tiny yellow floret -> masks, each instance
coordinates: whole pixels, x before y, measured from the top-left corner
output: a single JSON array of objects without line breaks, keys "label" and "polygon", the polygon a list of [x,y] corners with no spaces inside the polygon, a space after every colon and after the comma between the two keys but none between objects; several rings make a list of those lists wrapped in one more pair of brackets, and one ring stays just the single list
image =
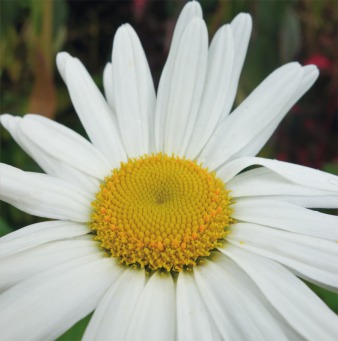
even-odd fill
[{"label": "tiny yellow floret", "polygon": [[153,271],[162,270],[179,272],[183,269],[188,269],[198,264],[201,258],[209,256],[211,251],[220,246],[227,235],[232,222],[231,215],[231,199],[224,183],[213,174],[193,161],[173,156],[164,155],[160,153],[129,160],[121,165],[119,169],[114,169],[111,175],[106,177],[92,205],[93,211],[91,218],[90,227],[95,235],[94,239],[100,242],[102,247],[109,256],[119,258],[122,264],[137,266]]}]

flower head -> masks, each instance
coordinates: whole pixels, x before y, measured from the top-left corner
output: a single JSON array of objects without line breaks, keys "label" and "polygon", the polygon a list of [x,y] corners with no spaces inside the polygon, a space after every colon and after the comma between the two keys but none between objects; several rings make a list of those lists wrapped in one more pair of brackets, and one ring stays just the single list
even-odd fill
[{"label": "flower head", "polygon": [[[91,142],[62,125],[37,115],[16,116],[2,115],[0,121],[21,147],[39,164],[46,174],[25,172],[5,164],[0,165],[1,187],[0,198],[25,212],[54,220],[28,226],[1,238],[1,265],[0,327],[4,340],[56,338],[81,318],[95,310],[84,336],[85,340],[258,340],[314,339],[333,340],[338,335],[337,318],[297,276],[332,290],[338,288],[338,221],[336,217],[315,211],[310,208],[338,208],[338,182],[335,176],[298,165],[255,157],[292,105],[311,87],[318,75],[317,67],[290,63],[274,71],[230,114],[251,31],[251,17],[241,13],[231,23],[220,28],[208,47],[208,36],[200,5],[193,1],[184,7],[177,23],[168,57],[156,95],[147,61],[140,42],[132,27],[124,24],[115,34],[111,64],[107,64],[104,73],[105,100],[79,60],[63,52],[57,58],[58,68],[68,88],[72,101]],[[261,167],[247,170],[252,165]]]}]

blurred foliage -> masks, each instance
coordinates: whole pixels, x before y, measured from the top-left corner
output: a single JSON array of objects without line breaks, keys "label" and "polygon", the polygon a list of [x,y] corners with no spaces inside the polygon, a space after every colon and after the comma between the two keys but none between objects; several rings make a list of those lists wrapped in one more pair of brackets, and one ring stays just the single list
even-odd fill
[{"label": "blurred foliage", "polygon": [[[50,117],[64,124],[85,136],[85,132],[75,114],[66,89],[60,77],[55,71],[55,56],[58,51],[64,50],[77,57],[84,63],[98,85],[102,88],[102,72],[106,62],[110,60],[113,35],[121,24],[128,22],[135,28],[146,52],[156,87],[169,49],[171,37],[177,17],[185,1],[181,0],[154,1],[144,0],[102,1],[30,0],[0,0],[0,66],[1,88],[0,101],[1,111],[21,115],[32,112]],[[303,64],[315,63],[322,73],[315,86],[291,111],[260,154],[265,157],[276,158],[326,170],[337,174],[337,71],[338,67],[337,48],[337,2],[333,0],[314,1],[308,0],[236,0],[232,1],[210,0],[200,0],[211,38],[218,28],[240,12],[249,12],[253,18],[253,33],[239,86],[236,105],[242,101],[264,78],[281,64],[297,59]],[[1,161],[28,171],[41,171],[37,165],[14,143],[7,131],[1,128]],[[23,213],[7,204],[1,203],[0,235],[32,223],[43,220]],[[78,340],[87,322],[86,317],[59,340]],[[337,310],[337,296],[310,285],[327,303],[331,308]]]}]

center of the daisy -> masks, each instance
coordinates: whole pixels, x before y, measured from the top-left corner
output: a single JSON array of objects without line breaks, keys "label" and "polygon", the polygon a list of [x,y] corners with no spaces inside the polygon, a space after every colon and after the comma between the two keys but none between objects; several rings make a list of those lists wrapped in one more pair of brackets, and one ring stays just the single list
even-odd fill
[{"label": "center of the daisy", "polygon": [[106,177],[93,203],[93,210],[90,228],[94,231],[96,240],[100,241],[103,248],[110,256],[119,258],[126,265],[134,264],[152,270],[180,271],[184,268],[195,266],[201,258],[209,256],[210,251],[218,247],[229,232],[229,227],[231,219],[230,197],[222,181],[193,161],[187,160],[172,156],[158,154],[144,156],[137,159],[130,159],[118,169],[114,169],[111,176]]}]

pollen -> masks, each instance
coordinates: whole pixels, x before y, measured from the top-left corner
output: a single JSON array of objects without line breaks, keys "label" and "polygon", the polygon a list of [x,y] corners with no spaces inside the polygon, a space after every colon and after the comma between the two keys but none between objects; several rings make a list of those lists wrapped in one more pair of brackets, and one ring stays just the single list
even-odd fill
[{"label": "pollen", "polygon": [[94,235],[94,239],[100,242],[102,247],[109,256],[118,258],[122,264],[145,268],[151,271],[161,270],[179,272],[197,265],[203,257],[208,257],[212,251],[221,245],[223,241],[230,232],[231,218],[231,198],[222,181],[213,173],[204,168],[196,162],[174,156],[169,156],[162,154],[152,154],[129,160],[113,170],[111,175],[106,177],[92,204],[93,210],[91,218],[90,227]]}]

